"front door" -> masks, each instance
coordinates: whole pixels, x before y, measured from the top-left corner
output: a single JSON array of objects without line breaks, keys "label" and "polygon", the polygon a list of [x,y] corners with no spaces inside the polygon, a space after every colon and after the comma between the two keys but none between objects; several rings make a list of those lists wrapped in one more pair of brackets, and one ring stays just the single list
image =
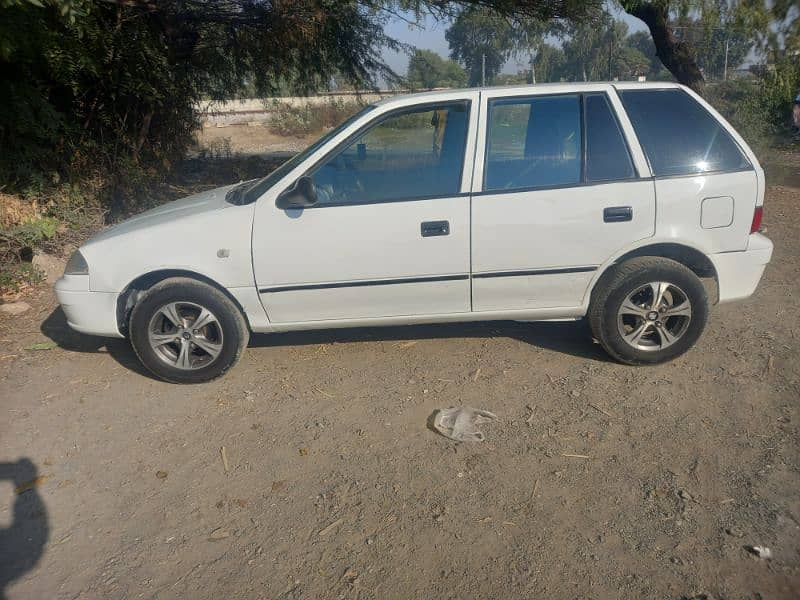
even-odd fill
[{"label": "front door", "polygon": [[488,116],[480,128],[472,209],[472,251],[473,307],[474,311],[517,310],[580,306],[597,267],[620,249],[655,232],[655,201],[653,180],[637,174],[647,168],[640,150],[632,157],[613,107],[619,101],[610,97],[606,87],[589,88],[583,93],[503,96],[502,90],[486,92],[481,111]]},{"label": "front door", "polygon": [[469,262],[469,184],[471,174],[463,169],[468,147],[474,145],[475,124],[470,122],[471,108],[476,102],[478,94],[464,93],[452,100],[376,112],[380,113],[306,171],[314,181],[318,203],[303,209],[278,209],[273,202],[258,202],[253,229],[253,259],[257,286],[271,323],[285,323],[435,315],[470,311]]}]

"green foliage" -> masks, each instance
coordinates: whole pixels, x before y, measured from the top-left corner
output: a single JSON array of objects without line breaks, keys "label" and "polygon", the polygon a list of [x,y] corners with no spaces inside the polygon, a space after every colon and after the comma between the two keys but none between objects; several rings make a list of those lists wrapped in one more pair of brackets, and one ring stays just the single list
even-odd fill
[{"label": "green foliage", "polygon": [[26,262],[6,264],[0,267],[0,291],[15,293],[21,289],[32,286],[44,280],[44,275],[40,270],[30,263]]},{"label": "green foliage", "polygon": [[538,82],[556,82],[561,80],[565,75],[566,56],[562,48],[544,42],[538,49],[534,64],[536,72],[536,78]]},{"label": "green foliage", "polygon": [[759,156],[766,154],[777,145],[790,142],[791,138],[790,118],[793,99],[800,89],[800,63],[794,60],[785,59],[753,79],[738,79],[708,87],[708,100],[729,120]]},{"label": "green foliage", "polygon": [[665,69],[661,61],[656,54],[656,49],[652,37],[648,31],[638,31],[628,36],[626,40],[626,46],[637,50],[647,59],[648,64],[644,74],[648,80],[669,80],[673,79],[672,75]]},{"label": "green foliage", "polygon": [[[648,35],[641,32],[628,36],[626,23],[606,18],[592,24],[571,25],[560,32],[564,41],[561,47],[542,42],[537,48],[534,61],[537,82],[600,80],[616,79],[632,80],[641,75],[651,78],[657,63],[658,72],[668,75],[656,57],[652,41]],[[646,55],[642,48],[650,52],[653,56]]]},{"label": "green foliage", "polygon": [[588,81],[607,80],[614,77],[629,78],[638,74],[632,71],[646,59],[633,54],[625,43],[629,27],[621,20],[614,20],[608,15],[604,15],[603,19],[595,23],[576,23],[569,30],[569,38],[564,42],[563,47],[566,58],[564,68],[567,79],[577,81]]},{"label": "green foliage", "polygon": [[400,47],[383,33],[384,16],[354,0],[297,0],[281,4],[240,0],[204,0],[133,2],[106,2],[98,0],[46,1],[3,0],[0,6],[0,122],[0,181],[19,189],[38,173],[55,171],[68,178],[94,169],[115,174],[126,160],[140,166],[167,167],[184,152],[198,123],[194,104],[203,97],[227,98],[247,85],[265,95],[280,89],[310,91],[327,85],[328,73],[335,71],[345,78],[369,85],[377,76],[394,77],[380,57],[381,47]]},{"label": "green foliage", "polygon": [[469,85],[474,86],[481,85],[484,72],[486,84],[491,84],[510,55],[513,48],[513,38],[511,25],[508,20],[486,8],[471,8],[460,13],[445,35],[450,47],[452,58],[465,66],[467,72]]},{"label": "green foliage", "polygon": [[467,83],[467,75],[463,68],[453,60],[445,60],[434,51],[415,49],[409,60],[409,64],[407,72],[407,84],[412,90],[440,88],[457,88],[464,87]]},{"label": "green foliage", "polygon": [[34,247],[44,240],[50,239],[54,237],[60,225],[58,220],[52,217],[46,216],[41,217],[22,223],[10,231],[10,235],[16,238],[21,246]]}]

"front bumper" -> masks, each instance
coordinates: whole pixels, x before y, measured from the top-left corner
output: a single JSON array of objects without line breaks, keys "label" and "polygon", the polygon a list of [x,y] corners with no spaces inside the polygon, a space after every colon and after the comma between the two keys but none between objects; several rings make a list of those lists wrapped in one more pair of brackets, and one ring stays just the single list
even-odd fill
[{"label": "front bumper", "polygon": [[88,275],[64,275],[55,283],[55,292],[70,327],[81,333],[110,337],[124,337],[119,330],[117,322],[117,305],[118,293],[102,292],[95,292],[88,289]]},{"label": "front bumper", "polygon": [[709,257],[716,268],[720,303],[743,299],[753,294],[772,255],[773,245],[771,241],[760,233],[750,234],[747,250],[743,251],[712,254]]}]

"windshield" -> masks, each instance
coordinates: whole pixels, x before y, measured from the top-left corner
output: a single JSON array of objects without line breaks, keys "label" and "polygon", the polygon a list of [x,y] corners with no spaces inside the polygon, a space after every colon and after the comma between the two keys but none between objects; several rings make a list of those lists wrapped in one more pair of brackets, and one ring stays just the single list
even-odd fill
[{"label": "windshield", "polygon": [[361,110],[327,133],[314,142],[304,150],[284,163],[265,177],[254,182],[244,193],[243,204],[247,204],[256,200],[287,174],[308,157],[333,137],[360,117],[374,109],[375,105],[367,105]]}]

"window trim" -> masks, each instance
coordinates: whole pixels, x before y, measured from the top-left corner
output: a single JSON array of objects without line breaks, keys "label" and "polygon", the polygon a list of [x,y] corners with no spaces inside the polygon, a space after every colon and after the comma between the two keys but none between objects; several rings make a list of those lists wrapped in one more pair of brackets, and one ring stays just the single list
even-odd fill
[{"label": "window trim", "polygon": [[538,191],[546,191],[599,186],[622,183],[645,182],[651,182],[659,178],[648,176],[642,176],[640,177],[629,178],[618,180],[611,180],[587,182],[583,182],[572,184],[565,184],[519,188],[510,189],[488,190],[483,190],[470,194],[474,197],[527,193]]},{"label": "window trim", "polygon": [[[616,90],[620,103],[628,118],[635,134],[651,174],[654,180],[694,177],[709,175],[755,171],[755,166],[747,149],[741,144],[737,138],[738,133],[730,126],[722,121],[700,101],[680,86],[667,86],[663,87],[649,87],[645,88],[627,87]],[[625,93],[666,92],[676,91],[685,95],[707,115],[731,140],[747,163],[748,166],[730,169],[722,169],[711,171],[702,171],[661,175],[657,175],[649,155],[624,100]]]},{"label": "window trim", "polygon": [[[485,121],[484,152],[481,179],[481,190],[472,195],[492,195],[543,190],[567,189],[586,186],[649,180],[654,178],[642,175],[635,162],[629,139],[621,125],[616,108],[610,98],[607,90],[593,90],[591,91],[569,91],[545,94],[536,94],[501,96],[487,98],[487,115]],[[486,182],[489,160],[490,111],[492,102],[507,100],[520,100],[520,104],[526,101],[541,98],[564,97],[577,96],[579,100],[581,140],[581,176],[579,182],[566,184],[533,186],[527,186],[523,188],[503,189],[486,189]],[[634,174],[630,177],[588,181],[587,177],[588,169],[588,159],[586,129],[585,96],[603,96],[612,115],[618,131],[624,142],[629,161]],[[647,157],[643,150],[645,160]]]},{"label": "window trim", "polygon": [[[310,176],[325,164],[327,160],[336,155],[370,130],[378,126],[390,118],[440,107],[462,104],[466,104],[466,133],[460,172],[458,178],[458,191],[452,194],[443,194],[427,195],[379,200],[369,200],[322,204],[317,204],[292,210],[302,210],[319,209],[348,206],[357,206],[419,201],[425,200],[454,198],[468,196],[469,192],[461,192],[461,183],[463,179],[467,153],[469,147],[470,127],[472,116],[472,98],[461,98],[436,102],[427,102],[400,107],[383,113],[366,123],[321,157],[298,177]],[[290,188],[294,183],[294,179],[278,195]]]}]

